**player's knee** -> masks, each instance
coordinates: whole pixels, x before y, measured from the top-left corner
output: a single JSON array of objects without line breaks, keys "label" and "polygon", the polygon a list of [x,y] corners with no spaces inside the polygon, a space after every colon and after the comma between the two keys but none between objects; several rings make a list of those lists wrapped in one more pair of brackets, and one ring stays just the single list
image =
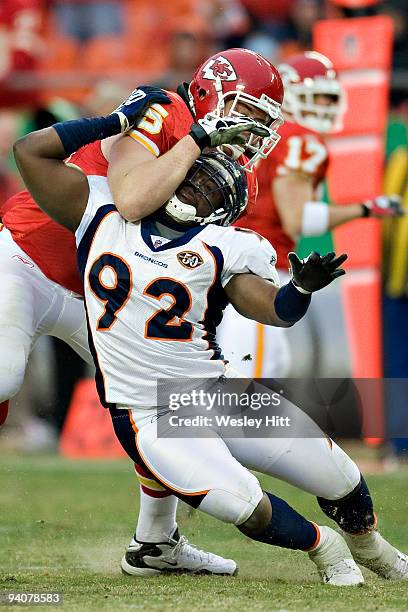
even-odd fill
[{"label": "player's knee", "polygon": [[229,491],[222,489],[211,489],[204,498],[199,507],[201,510],[220,520],[237,525],[242,525],[251,518],[263,497],[263,493],[259,483],[253,474],[248,472],[247,482],[241,487],[239,491]]},{"label": "player's knee", "polygon": [[13,397],[18,393],[23,383],[26,366],[26,358],[24,349],[15,345],[11,345],[10,342],[3,342],[0,333],[0,403]]},{"label": "player's knee", "polygon": [[257,506],[249,518],[244,523],[237,525],[239,530],[246,535],[253,536],[265,530],[267,526],[270,522],[272,517],[272,507],[268,496],[264,493],[262,498]]},{"label": "player's knee", "polygon": [[2,276],[2,288],[5,296],[0,305],[0,402],[10,399],[17,394],[23,383],[27,361],[31,343],[29,332],[30,302],[27,298],[27,285],[24,279],[17,274],[4,272]]},{"label": "player's knee", "polygon": [[10,373],[10,369],[4,376],[4,368],[0,367],[0,403],[1,403],[14,397],[19,391],[22,385],[24,378],[24,370],[15,371],[12,373]]},{"label": "player's knee", "polygon": [[328,495],[322,496],[331,500],[340,500],[353,492],[360,482],[361,474],[359,469],[356,464],[340,447],[333,443],[332,455],[337,467],[336,476],[332,480],[332,489]]},{"label": "player's knee", "polygon": [[317,499],[321,509],[327,516],[333,520],[344,530],[350,533],[360,533],[372,529],[376,523],[376,519],[373,506],[373,502],[367,485],[362,475],[359,473],[359,481],[352,491],[340,499],[332,500],[318,497]]}]

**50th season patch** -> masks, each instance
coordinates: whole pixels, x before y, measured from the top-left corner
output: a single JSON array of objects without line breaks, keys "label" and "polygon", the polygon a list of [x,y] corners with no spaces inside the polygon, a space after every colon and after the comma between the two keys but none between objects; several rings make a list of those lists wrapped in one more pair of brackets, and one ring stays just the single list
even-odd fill
[{"label": "50th season patch", "polygon": [[188,251],[184,251],[177,254],[177,258],[180,264],[189,269],[193,269],[199,266],[204,263],[203,259],[199,253]]}]

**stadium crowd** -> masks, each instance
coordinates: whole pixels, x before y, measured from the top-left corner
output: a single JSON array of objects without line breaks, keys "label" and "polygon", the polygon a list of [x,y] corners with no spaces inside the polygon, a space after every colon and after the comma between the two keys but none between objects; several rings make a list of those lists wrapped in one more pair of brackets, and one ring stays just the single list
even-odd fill
[{"label": "stadium crowd", "polygon": [[[25,133],[51,124],[58,120],[109,113],[139,83],[151,83],[172,90],[182,81],[189,81],[196,66],[216,50],[234,46],[254,49],[276,65],[294,53],[312,48],[312,28],[317,20],[377,13],[389,14],[395,22],[395,33],[390,121],[387,137],[387,158],[395,162],[394,152],[405,150],[405,158],[397,163],[406,163],[408,140],[408,21],[404,11],[404,0],[392,0],[363,9],[346,8],[327,0],[139,0],[3,0],[0,6],[0,216],[5,213],[3,203],[23,186],[11,154],[12,142]],[[10,422],[19,428],[18,445],[27,449],[53,446],[63,425],[74,385],[79,378],[89,373],[87,368],[67,346],[55,339],[42,338],[33,354],[26,384],[15,401],[19,407],[12,411]],[[384,373],[390,377],[408,377],[408,281],[394,282],[395,270],[406,265],[407,247],[394,257],[387,257],[384,273]],[[392,248],[392,237],[407,220],[393,221],[392,231],[387,231],[388,254]],[[396,448],[403,450],[406,442],[396,442]],[[401,333],[406,333],[406,341],[401,343]]]}]

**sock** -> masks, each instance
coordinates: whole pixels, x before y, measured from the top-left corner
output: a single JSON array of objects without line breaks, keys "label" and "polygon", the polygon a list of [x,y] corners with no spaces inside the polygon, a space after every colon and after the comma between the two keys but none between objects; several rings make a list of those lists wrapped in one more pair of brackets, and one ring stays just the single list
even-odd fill
[{"label": "sock", "polygon": [[138,520],[135,535],[136,540],[142,542],[154,543],[165,542],[173,533],[177,527],[176,518],[176,512],[178,499],[158,483],[150,477],[150,475],[138,466],[135,466],[140,485],[140,507]]},{"label": "sock", "polygon": [[7,400],[0,403],[0,426],[1,426],[5,423],[8,413],[9,404],[9,400]]},{"label": "sock", "polygon": [[352,492],[340,500],[328,500],[323,498],[317,497],[318,502],[321,508],[326,515],[333,520],[345,531],[351,534],[356,534],[365,532],[374,528],[376,523],[376,518],[373,509],[373,504],[371,496],[363,476],[361,476],[360,482]]},{"label": "sock", "polygon": [[272,509],[272,516],[271,521],[263,531],[250,537],[255,540],[273,545],[291,549],[298,549],[306,551],[314,548],[318,541],[320,534],[317,527],[298,513],[283,500],[266,491],[271,503]]}]

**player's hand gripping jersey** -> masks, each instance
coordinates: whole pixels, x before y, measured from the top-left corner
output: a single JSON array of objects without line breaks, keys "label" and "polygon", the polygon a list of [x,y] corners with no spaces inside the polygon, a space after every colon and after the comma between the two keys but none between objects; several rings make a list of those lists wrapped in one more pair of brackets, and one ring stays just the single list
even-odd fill
[{"label": "player's hand gripping jersey", "polygon": [[[15,242],[29,255],[49,279],[77,293],[83,293],[81,281],[78,274],[75,255],[75,243],[73,235],[66,229],[56,223],[38,208],[28,191],[23,191],[10,198],[6,204],[7,208],[2,220],[11,233]],[[189,133],[193,118],[187,105],[180,96],[172,92],[167,92],[172,104],[166,106],[154,105],[149,109],[136,130],[130,131],[127,137],[131,137],[144,146],[155,156],[164,154],[175,145],[177,141]],[[108,162],[101,149],[101,141],[97,141],[82,148],[71,156],[68,161],[80,167],[86,175],[107,176]],[[255,174],[247,174],[249,198],[249,206],[255,202],[257,191],[257,184]],[[247,158],[242,156],[244,164]]]},{"label": "player's hand gripping jersey", "polygon": [[234,274],[250,272],[279,284],[275,268],[276,254],[269,242],[254,233],[237,228],[214,225],[195,226],[180,237],[171,241],[155,237],[154,224],[149,220],[133,223],[126,221],[118,212],[113,204],[106,177],[89,177],[90,193],[87,207],[76,233],[79,266],[84,282],[86,306],[91,337],[91,344],[97,369],[97,387],[103,404],[146,407],[156,405],[156,379],[176,377],[216,378],[224,374],[226,366],[215,340],[215,329],[222,317],[222,312],[227,303],[224,287]]},{"label": "player's hand gripping jersey", "polygon": [[[237,221],[236,225],[249,228],[262,234],[272,243],[277,252],[278,258],[278,267],[287,268],[287,254],[294,249],[295,244],[291,237],[284,232],[278,211],[273,198],[272,186],[275,178],[296,172],[312,178],[314,189],[324,180],[328,165],[328,149],[320,136],[294,123],[286,122],[279,131],[282,137],[278,147],[274,149],[266,160],[261,160],[257,168],[257,174],[259,189],[256,206],[248,210],[246,214]],[[287,207],[291,206],[290,196],[288,192]]]}]

